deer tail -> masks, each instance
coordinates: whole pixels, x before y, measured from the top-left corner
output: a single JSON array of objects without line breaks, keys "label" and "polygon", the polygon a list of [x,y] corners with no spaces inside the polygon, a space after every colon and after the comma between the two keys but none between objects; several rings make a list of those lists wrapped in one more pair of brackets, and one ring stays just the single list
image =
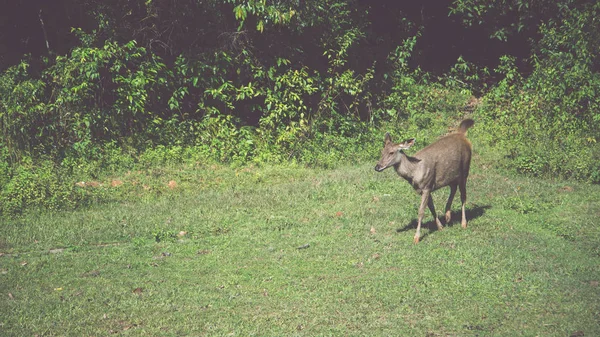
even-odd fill
[{"label": "deer tail", "polygon": [[467,130],[474,125],[474,120],[470,119],[466,119],[461,122],[461,123],[458,130],[459,133],[466,134]]}]

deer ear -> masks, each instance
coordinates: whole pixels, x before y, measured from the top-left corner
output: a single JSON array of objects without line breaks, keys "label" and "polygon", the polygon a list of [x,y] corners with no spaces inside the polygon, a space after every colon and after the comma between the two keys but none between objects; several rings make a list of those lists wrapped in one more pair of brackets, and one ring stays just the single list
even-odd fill
[{"label": "deer ear", "polygon": [[412,146],[413,146],[415,142],[415,138],[412,138],[400,144],[400,148],[403,149],[408,149]]},{"label": "deer ear", "polygon": [[387,132],[386,132],[384,140],[385,144],[387,144],[391,142],[392,142],[392,140],[390,134]]}]

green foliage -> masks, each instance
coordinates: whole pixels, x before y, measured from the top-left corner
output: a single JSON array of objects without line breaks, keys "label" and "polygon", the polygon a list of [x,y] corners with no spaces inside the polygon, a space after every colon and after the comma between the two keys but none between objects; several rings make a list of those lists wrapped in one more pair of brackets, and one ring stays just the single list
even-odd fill
[{"label": "green foliage", "polygon": [[256,138],[252,128],[247,127],[243,128],[237,127],[232,116],[217,115],[212,117],[208,116],[201,122],[198,128],[200,130],[197,136],[198,142],[195,149],[201,153],[204,158],[214,161],[221,162],[244,162],[252,157],[254,149],[255,139]]},{"label": "green foliage", "polygon": [[267,4],[267,0],[228,0],[227,2],[234,4],[235,6],[233,11],[235,15],[235,19],[239,21],[238,31],[242,29],[249,14],[257,17],[256,30],[262,33],[267,25],[276,24],[284,25],[288,24],[297,11],[285,8],[284,4]]},{"label": "green foliage", "polygon": [[[600,98],[598,94],[600,90],[600,74],[598,70],[600,63],[600,24],[596,21],[600,12],[600,4],[588,5],[584,10],[566,8],[562,11],[563,17],[560,22],[551,21],[540,26],[540,31],[543,36],[538,43],[534,57],[535,70],[528,80],[526,88],[540,93],[548,105],[552,105],[553,111],[550,115],[568,125],[581,123],[591,128],[585,131],[600,130]],[[581,125],[572,125],[577,128]]]},{"label": "green foliage", "polygon": [[484,128],[489,142],[506,156],[505,166],[514,168],[518,172],[534,175],[571,178],[598,182],[600,147],[597,136],[600,132],[598,113],[600,101],[596,93],[600,91],[600,76],[594,69],[600,64],[598,34],[592,27],[600,28],[593,19],[599,12],[600,7],[597,3],[586,10],[563,9],[564,20],[559,23],[552,21],[541,26],[542,37],[537,48],[533,73],[527,78],[522,77],[516,67],[514,57],[504,56],[496,72],[504,77],[485,97],[484,103],[479,112],[479,118],[486,121]]},{"label": "green foliage", "polygon": [[7,170],[3,173],[7,174],[2,185],[0,185],[0,213],[4,216],[12,216],[30,208],[42,208],[50,210],[65,209],[71,209],[83,200],[83,195],[76,190],[74,185],[65,183],[63,173],[55,165],[51,160],[44,160],[34,165],[33,161],[29,158],[25,158],[21,165],[12,170]]},{"label": "green foliage", "polygon": [[9,156],[8,149],[1,141],[0,143],[0,188],[7,184],[7,183],[10,179],[10,175],[12,171],[12,167],[9,163]]},{"label": "green foliage", "polygon": [[407,100],[413,96],[419,86],[418,79],[420,74],[419,69],[412,71],[408,68],[408,61],[413,51],[417,41],[418,35],[407,39],[390,54],[387,61],[392,64],[392,70],[389,75],[385,74],[385,79],[391,82],[391,88],[389,94],[382,98],[380,105],[382,113],[384,119],[398,119],[407,115]]},{"label": "green foliage", "polygon": [[481,68],[471,62],[466,61],[461,55],[457,60],[456,64],[452,67],[444,79],[445,86],[452,88],[460,88],[472,92],[476,95],[480,95],[488,89],[488,84],[484,81],[489,77],[490,73],[489,69],[486,67]]},{"label": "green foliage", "polygon": [[[272,67],[264,75],[261,70],[256,70],[255,77],[259,78],[266,75],[272,84],[259,94],[264,97],[264,111],[260,120],[260,124],[266,131],[271,130],[275,130],[280,127],[299,128],[305,127],[308,117],[308,108],[305,102],[310,96],[316,92],[315,81],[314,76],[310,76],[306,68],[285,70],[285,68],[280,70],[284,73],[278,74],[276,68]],[[280,59],[278,62],[278,67],[286,67],[290,65],[290,61],[285,59]]]},{"label": "green foliage", "polygon": [[478,113],[478,118],[484,121],[482,133],[492,147],[504,155],[503,165],[525,174],[553,177],[559,176],[598,182],[600,149],[597,136],[600,132],[599,109],[600,75],[598,71],[600,64],[600,27],[596,19],[600,13],[600,5],[596,2],[577,2],[569,1],[529,3],[524,1],[490,2],[455,1],[452,13],[462,14],[466,24],[492,27],[491,35],[505,41],[518,31],[532,37],[533,48],[530,62],[533,70],[529,76],[524,76],[516,66],[518,59],[509,55],[503,56],[495,72],[502,78],[493,89],[484,96],[484,103]]},{"label": "green foliage", "polygon": [[152,232],[152,236],[157,243],[165,241],[174,241],[177,237],[175,233],[169,231],[163,228],[157,228]]},{"label": "green foliage", "polygon": [[356,133],[360,136],[353,138],[341,135],[326,133],[318,133],[309,141],[297,148],[296,153],[299,162],[312,167],[331,168],[338,167],[340,163],[349,164],[362,162],[369,159],[372,160],[374,156],[378,154],[380,150],[380,143],[373,140],[380,138],[380,133],[364,129],[362,133]]},{"label": "green foliage", "polygon": [[0,122],[3,142],[11,158],[20,156],[23,150],[30,150],[33,146],[38,145],[33,138],[43,136],[44,130],[36,130],[36,125],[46,125],[46,104],[41,102],[41,97],[44,97],[47,86],[45,82],[38,78],[31,78],[28,73],[30,65],[27,60],[23,60],[20,64],[9,68],[0,75]]},{"label": "green foliage", "polygon": [[574,0],[563,0],[557,1],[543,0],[539,1],[517,0],[500,1],[496,0],[454,0],[448,12],[452,15],[457,15],[463,22],[467,26],[476,26],[480,27],[488,32],[491,38],[506,41],[518,34],[525,35],[528,37],[532,37],[537,33],[536,29],[539,23],[554,17],[560,16],[561,10],[576,3]]},{"label": "green foliage", "polygon": [[434,81],[419,69],[412,70],[408,67],[408,63],[419,36],[419,34],[406,40],[389,55],[388,61],[392,66],[392,72],[385,78],[390,84],[390,90],[388,94],[380,98],[380,102],[376,120],[385,121],[405,122],[410,128],[427,129],[437,128],[444,123],[447,128],[448,120],[457,119],[462,115],[465,104],[471,96],[470,86],[466,86],[458,77],[470,77],[470,80],[474,80],[477,74],[471,71],[468,65],[461,58],[453,69],[452,74],[441,81]]},{"label": "green foliage", "polygon": [[139,157],[139,163],[142,167],[147,168],[169,166],[180,164],[183,162],[183,148],[180,146],[175,146],[168,148],[162,145],[158,145],[156,148],[148,149],[142,153]]},{"label": "green foliage", "polygon": [[148,55],[144,48],[136,46],[135,40],[123,45],[107,40],[102,47],[83,46],[74,48],[68,56],[57,56],[53,64],[44,68],[38,77],[28,72],[29,64],[24,61],[19,65],[8,69],[0,78],[0,122],[3,126],[2,135],[10,151],[20,155],[27,152],[58,154],[79,142],[105,140],[110,140],[140,132],[156,133],[159,129],[156,125],[155,115],[149,108],[162,99],[157,93],[158,87],[166,83],[163,72],[164,66],[158,58]]}]

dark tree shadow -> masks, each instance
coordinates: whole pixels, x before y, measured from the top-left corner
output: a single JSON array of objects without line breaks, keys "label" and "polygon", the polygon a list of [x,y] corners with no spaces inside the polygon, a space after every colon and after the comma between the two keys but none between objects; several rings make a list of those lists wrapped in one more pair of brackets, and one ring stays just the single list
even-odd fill
[{"label": "dark tree shadow", "polygon": [[[486,210],[491,208],[491,205],[487,205],[483,206],[477,206],[473,208],[466,208],[466,217],[468,222],[472,220],[480,217],[485,214]],[[452,212],[452,219],[450,223],[444,223],[445,218],[443,214],[438,218],[442,221],[444,228],[452,227],[456,224],[460,225],[462,217],[462,213],[459,209]],[[428,228],[431,230],[429,232],[422,235],[420,240],[422,240],[431,233],[438,231],[437,227],[431,216],[430,212],[425,214],[430,216],[423,219],[430,219],[422,224],[422,228]],[[418,219],[416,218],[404,227],[396,230],[398,233],[407,231],[412,229],[416,229],[418,223]],[[426,213],[430,210],[426,209]]]}]

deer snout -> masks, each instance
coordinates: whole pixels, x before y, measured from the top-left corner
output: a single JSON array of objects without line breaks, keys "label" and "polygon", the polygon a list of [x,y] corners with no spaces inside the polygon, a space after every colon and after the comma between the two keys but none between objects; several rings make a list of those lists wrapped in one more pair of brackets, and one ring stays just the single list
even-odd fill
[{"label": "deer snout", "polygon": [[380,172],[384,170],[386,168],[384,167],[379,164],[377,164],[374,169],[376,170],[374,171]]}]

